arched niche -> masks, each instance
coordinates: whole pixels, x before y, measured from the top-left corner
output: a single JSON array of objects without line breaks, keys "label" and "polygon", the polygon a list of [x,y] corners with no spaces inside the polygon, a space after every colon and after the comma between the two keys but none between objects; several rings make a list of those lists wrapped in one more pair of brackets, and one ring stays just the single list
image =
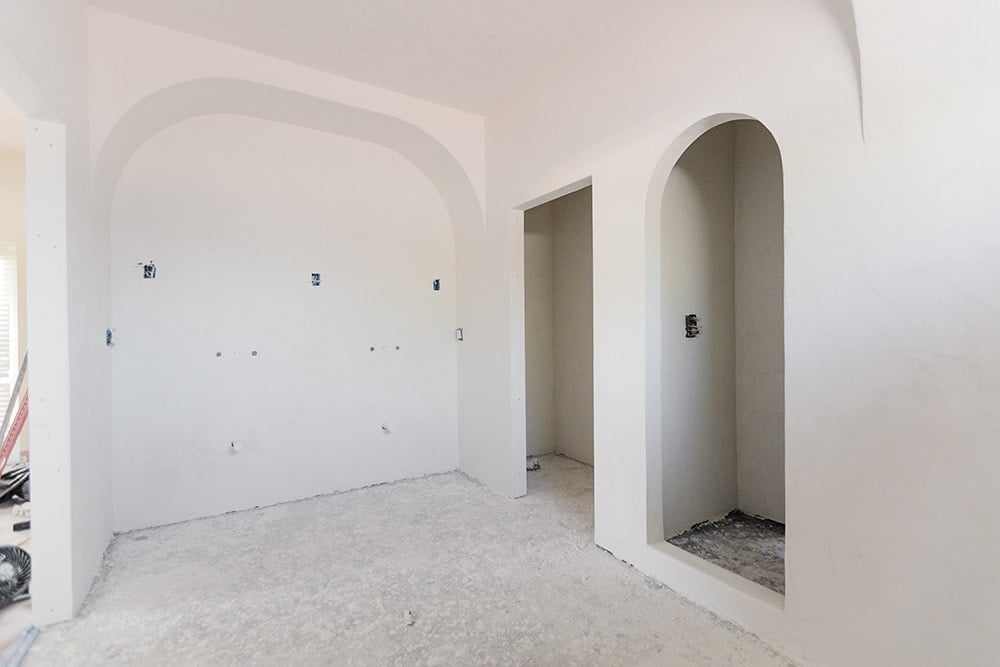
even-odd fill
[{"label": "arched niche", "polygon": [[[441,143],[415,125],[391,116],[260,83],[231,79],[203,79],[176,84],[150,95],[129,109],[115,124],[101,148],[94,170],[93,206],[96,217],[110,220],[120,181],[137,154],[154,143],[160,133],[182,127],[185,121],[203,120],[207,117],[240,116],[327,133],[388,149],[414,166],[429,182],[443,204],[454,240],[455,258],[455,281],[445,280],[446,289],[455,289],[459,322],[473,292],[470,283],[475,280],[474,263],[479,255],[483,234],[483,218],[481,206],[472,184],[459,163]],[[464,360],[461,347],[457,347],[459,382],[478,371]],[[450,331],[456,324],[450,320],[445,331],[446,340],[453,342]],[[428,275],[426,284],[428,292],[434,275]]]},{"label": "arched niche", "polygon": [[783,242],[784,208],[782,163],[779,146],[766,126],[744,114],[719,114],[696,123],[672,144],[657,166],[647,194],[647,304],[649,321],[647,383],[647,528],[650,543],[660,542],[698,523],[724,516],[732,509],[784,523],[784,385]]}]

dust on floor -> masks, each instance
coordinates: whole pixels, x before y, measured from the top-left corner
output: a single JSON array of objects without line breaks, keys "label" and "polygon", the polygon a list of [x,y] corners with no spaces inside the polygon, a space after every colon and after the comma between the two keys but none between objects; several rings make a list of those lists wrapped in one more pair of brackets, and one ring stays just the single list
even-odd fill
[{"label": "dust on floor", "polygon": [[529,473],[529,496],[511,500],[455,472],[116,536],[91,594],[76,620],[42,630],[28,658],[28,665],[121,664],[536,664],[787,665],[790,661],[762,642],[638,573],[593,544],[593,470],[585,465],[555,456],[542,458],[540,470]]}]

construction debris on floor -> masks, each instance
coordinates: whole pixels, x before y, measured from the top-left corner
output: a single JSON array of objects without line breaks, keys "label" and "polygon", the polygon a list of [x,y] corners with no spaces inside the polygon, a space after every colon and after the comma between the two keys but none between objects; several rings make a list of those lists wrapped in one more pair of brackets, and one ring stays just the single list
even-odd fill
[{"label": "construction debris on floor", "polygon": [[6,501],[16,497],[25,500],[30,499],[30,469],[28,464],[23,462],[18,462],[6,468],[0,476],[0,502]]},{"label": "construction debris on floor", "polygon": [[699,524],[686,531],[667,540],[671,544],[784,595],[785,589],[784,560],[785,552],[785,527],[781,523],[748,515],[735,509],[724,518]]},{"label": "construction debris on floor", "polygon": [[593,468],[553,455],[528,477],[528,496],[513,501],[455,472],[115,536],[96,584],[76,620],[42,630],[28,656],[27,665],[176,663],[181,664],[619,664],[786,665],[790,662],[763,642],[693,604],[601,550],[593,542]]}]

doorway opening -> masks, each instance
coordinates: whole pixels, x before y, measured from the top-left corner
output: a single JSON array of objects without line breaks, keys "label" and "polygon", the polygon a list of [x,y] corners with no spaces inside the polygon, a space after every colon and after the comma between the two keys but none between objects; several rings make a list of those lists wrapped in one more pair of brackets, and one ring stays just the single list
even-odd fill
[{"label": "doorway opening", "polygon": [[[524,214],[525,403],[528,480],[529,494],[553,484],[593,493],[594,434],[593,425],[593,237],[592,188],[588,186],[526,210]],[[589,502],[586,509],[592,522],[593,503]]]},{"label": "doorway opening", "polygon": [[5,604],[0,614],[0,651],[14,641],[22,629],[31,624],[32,612],[28,592],[29,582],[24,575],[25,567],[30,579],[30,555],[31,551],[29,466],[30,454],[27,419],[27,377],[25,364],[27,347],[26,254],[26,207],[25,152],[26,120],[14,103],[0,91],[0,420],[3,424],[0,434],[0,564],[0,602]]},{"label": "doorway opening", "polygon": [[723,123],[705,132],[685,150],[668,177],[661,208],[661,375],[663,534],[667,542],[780,593],[784,593],[785,453],[784,441],[783,180],[780,152],[770,132],[757,120],[738,120]]}]

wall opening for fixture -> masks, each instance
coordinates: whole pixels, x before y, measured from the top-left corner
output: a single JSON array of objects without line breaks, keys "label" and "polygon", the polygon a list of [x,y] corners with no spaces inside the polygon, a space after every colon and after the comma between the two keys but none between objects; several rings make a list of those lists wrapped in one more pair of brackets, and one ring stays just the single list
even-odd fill
[{"label": "wall opening for fixture", "polygon": [[735,120],[706,131],[684,152],[668,178],[661,209],[662,477],[664,538],[672,544],[778,592],[784,593],[784,466],[783,189],[780,151],[769,131],[755,120]]},{"label": "wall opening for fixture", "polygon": [[592,190],[589,186],[524,211],[524,261],[526,436],[529,472],[528,493],[563,479],[568,483],[592,489],[594,451],[593,420],[593,367]]}]

